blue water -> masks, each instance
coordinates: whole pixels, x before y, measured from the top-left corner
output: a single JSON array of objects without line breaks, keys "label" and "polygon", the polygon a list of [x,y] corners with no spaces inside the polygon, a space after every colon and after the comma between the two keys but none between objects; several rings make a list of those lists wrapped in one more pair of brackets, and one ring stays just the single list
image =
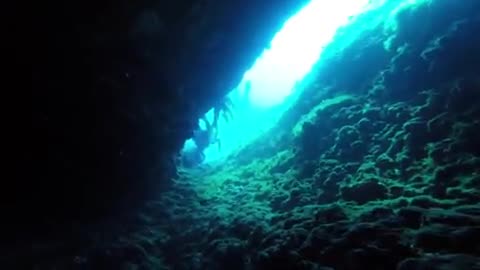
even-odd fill
[{"label": "blue water", "polygon": [[[219,162],[267,131],[274,125],[282,114],[294,101],[295,97],[301,89],[300,83],[312,70],[317,63],[321,61],[323,52],[335,39],[339,29],[355,21],[360,16],[373,10],[381,10],[387,3],[396,2],[393,8],[389,9],[390,13],[384,13],[372,20],[365,27],[375,27],[387,17],[392,16],[401,9],[424,1],[425,0],[393,1],[377,0],[373,1],[363,0],[343,0],[333,1],[313,0],[287,21],[274,37],[270,44],[259,57],[250,69],[246,71],[242,80],[237,87],[229,92],[228,97],[232,103],[231,109],[232,115],[228,117],[221,113],[218,125],[218,139],[221,143],[221,147],[217,144],[213,144],[204,151],[205,159],[202,163]],[[195,151],[197,145],[191,140],[187,140],[184,147],[183,152]],[[213,123],[214,114],[212,109],[204,116]],[[358,33],[348,35],[352,40],[344,41],[341,45],[352,41],[361,32],[360,28]],[[200,128],[205,128],[204,123],[199,121]]]}]

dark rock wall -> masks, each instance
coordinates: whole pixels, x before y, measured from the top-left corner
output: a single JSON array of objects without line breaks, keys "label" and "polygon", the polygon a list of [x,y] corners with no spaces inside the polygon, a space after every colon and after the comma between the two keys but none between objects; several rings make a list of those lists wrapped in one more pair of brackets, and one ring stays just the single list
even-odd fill
[{"label": "dark rock wall", "polygon": [[21,224],[37,228],[39,224],[61,224],[65,221],[86,220],[111,214],[124,213],[126,208],[140,203],[151,193],[158,193],[161,188],[166,186],[175,171],[173,158],[196,124],[196,119],[239,82],[243,74],[268,43],[284,21],[300,7],[304,0],[270,1],[146,1],[52,1],[18,8],[9,26],[13,29],[11,48],[15,53],[14,66],[31,74],[31,126],[17,145],[23,149],[12,185],[4,191],[2,206],[8,216],[6,225],[13,225],[16,229]]}]

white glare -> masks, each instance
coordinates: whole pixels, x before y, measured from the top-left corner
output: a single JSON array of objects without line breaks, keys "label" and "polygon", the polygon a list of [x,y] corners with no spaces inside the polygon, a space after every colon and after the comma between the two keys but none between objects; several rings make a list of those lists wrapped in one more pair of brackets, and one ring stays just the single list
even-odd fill
[{"label": "white glare", "polygon": [[319,59],[322,49],[331,42],[338,28],[348,23],[350,17],[360,13],[369,1],[365,0],[313,0],[285,23],[283,27],[276,35],[271,43],[270,49],[264,51],[253,67],[246,74],[246,79],[251,81],[251,89],[250,98],[252,103],[257,106],[268,107],[280,104],[291,92],[295,83],[303,78],[311,69],[314,64]]},{"label": "white glare", "polygon": [[[301,81],[310,71],[315,63],[319,61],[322,50],[333,40],[337,29],[349,23],[350,17],[354,16],[366,11],[370,0],[313,0],[286,22],[282,28],[275,36],[270,45],[256,61],[250,70],[246,72],[242,81],[229,95],[233,102],[234,115],[232,120],[228,122],[221,116],[218,123],[218,137],[221,144],[221,150],[218,144],[212,144],[203,151],[205,158],[204,162],[210,162],[226,156],[242,146],[247,144],[271,127],[279,116],[282,106],[278,106],[290,95],[296,82]],[[194,141],[190,140],[185,143],[184,152],[195,149]],[[213,121],[213,112],[211,109],[206,115],[209,121]],[[248,87],[250,92],[245,92]]]}]

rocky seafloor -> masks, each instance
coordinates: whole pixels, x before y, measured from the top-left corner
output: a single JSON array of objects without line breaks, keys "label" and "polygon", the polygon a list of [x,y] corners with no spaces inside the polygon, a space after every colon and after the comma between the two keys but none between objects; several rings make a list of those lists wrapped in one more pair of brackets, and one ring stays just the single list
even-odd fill
[{"label": "rocky seafloor", "polygon": [[[276,127],[220,164],[202,166],[190,170],[180,169],[169,190],[161,193],[158,200],[147,203],[142,212],[89,229],[87,234],[64,233],[72,238],[34,244],[28,253],[12,254],[15,262],[8,261],[14,268],[47,269],[234,269],[403,270],[467,270],[480,269],[480,66],[480,38],[475,36],[480,28],[479,5],[470,0],[471,7],[455,8],[449,4],[457,1],[430,1],[430,3],[398,12],[395,31],[380,31],[376,28],[327,61],[312,74],[298,102],[289,109]],[[421,21],[425,14],[436,14],[428,18],[428,28]]]}]

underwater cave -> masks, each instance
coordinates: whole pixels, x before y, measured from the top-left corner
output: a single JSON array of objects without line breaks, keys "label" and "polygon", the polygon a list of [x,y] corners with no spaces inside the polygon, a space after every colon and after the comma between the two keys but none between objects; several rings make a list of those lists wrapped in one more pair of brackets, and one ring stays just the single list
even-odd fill
[{"label": "underwater cave", "polygon": [[18,134],[13,141],[14,178],[5,178],[1,196],[2,224],[0,228],[1,269],[53,269],[198,270],[202,269],[403,270],[480,270],[480,144],[477,138],[480,126],[480,1],[474,0],[287,0],[283,1],[141,0],[133,2],[89,1],[66,3],[59,1],[29,6],[27,27],[17,30],[10,49],[19,65],[30,70],[18,73],[19,78],[32,73],[32,124],[29,130],[12,127]]}]

